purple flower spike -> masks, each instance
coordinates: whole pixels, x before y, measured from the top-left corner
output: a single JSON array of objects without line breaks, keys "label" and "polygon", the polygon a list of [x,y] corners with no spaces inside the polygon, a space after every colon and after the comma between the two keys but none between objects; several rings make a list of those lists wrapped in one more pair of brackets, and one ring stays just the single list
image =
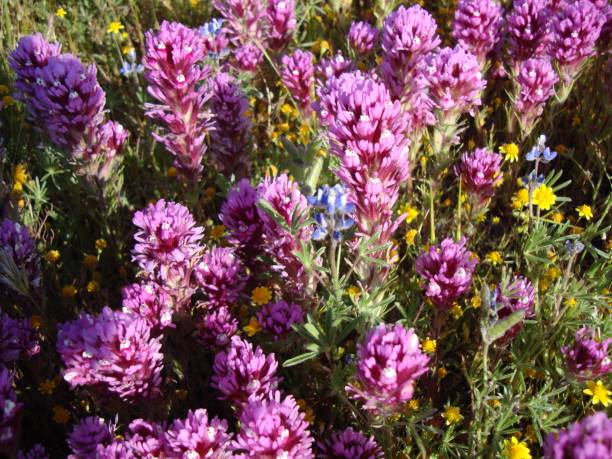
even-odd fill
[{"label": "purple flower spike", "polygon": [[193,217],[187,208],[179,204],[161,199],[154,204],[150,204],[145,210],[136,212],[133,218],[133,223],[138,229],[134,237],[136,243],[132,252],[132,260],[151,276],[163,282],[171,281],[178,282],[189,276],[189,274],[198,261],[202,247],[200,243],[204,231],[202,227],[197,226]]},{"label": "purple flower spike", "polygon": [[261,399],[276,389],[280,380],[276,375],[277,363],[274,354],[265,355],[259,346],[254,350],[252,344],[237,336],[233,336],[229,347],[216,355],[213,367],[212,386],[222,394],[220,399],[228,401],[241,410],[250,398]]},{"label": "purple flower spike", "polygon": [[276,391],[263,400],[253,399],[247,404],[240,417],[240,429],[232,446],[237,458],[314,459],[312,448],[313,440],[308,429],[308,425],[304,413],[300,412],[297,404],[291,395],[281,398],[280,392]]},{"label": "purple flower spike", "polygon": [[198,285],[205,295],[205,302],[200,304],[211,310],[224,306],[230,306],[237,302],[244,288],[247,278],[242,267],[240,260],[234,253],[234,250],[230,248],[213,248],[205,253],[200,262],[195,269],[195,277]]},{"label": "purple flower spike", "polygon": [[556,93],[554,87],[559,79],[548,59],[529,59],[521,63],[519,73],[516,79],[520,92],[514,104],[519,120],[525,136],[530,133],[541,114],[548,99]]},{"label": "purple flower spike", "polygon": [[146,104],[147,116],[162,122],[165,127],[154,137],[163,144],[174,157],[174,166],[187,178],[195,180],[202,171],[202,160],[206,150],[205,138],[211,126],[211,114],[203,108],[209,96],[206,85],[202,84],[209,75],[210,69],[206,66],[200,67],[199,63],[205,56],[204,43],[198,32],[181,24],[163,21],[158,32],[148,31],[146,35],[145,78],[149,84],[148,93],[160,103]]},{"label": "purple flower spike", "polygon": [[13,319],[7,314],[3,313],[0,317],[0,362],[5,365],[9,365],[18,359],[23,355],[32,356],[36,354],[40,351],[40,346],[37,340],[35,331],[32,327],[29,319]]},{"label": "purple flower spike", "polygon": [[101,418],[96,416],[91,416],[83,419],[73,428],[72,432],[68,435],[67,442],[72,454],[68,456],[71,459],[88,459],[96,457],[96,450],[99,445],[105,445],[110,444],[114,436],[113,427]]},{"label": "purple flower spike", "polygon": [[[40,261],[36,249],[35,243],[26,227],[9,219],[3,219],[0,223],[0,249],[5,257],[7,257],[14,262],[9,264],[8,260],[0,265],[0,283],[24,295],[35,292],[40,288],[41,282],[41,276]],[[19,272],[6,272],[12,264]]]},{"label": "purple flower spike", "polygon": [[552,20],[552,38],[550,46],[550,54],[559,64],[564,82],[569,83],[576,75],[587,58],[594,55],[596,51],[595,46],[600,34],[605,18],[603,12],[587,0],[578,0],[574,2],[564,2],[561,9]]},{"label": "purple flower spike", "polygon": [[122,293],[122,303],[123,311],[136,314],[145,319],[153,331],[158,332],[166,328],[170,327],[174,328],[172,321],[174,310],[173,300],[170,294],[158,283],[149,281],[139,284],[132,284],[123,288]]},{"label": "purple flower spike", "polygon": [[314,72],[313,57],[312,53],[298,49],[293,54],[283,56],[282,61],[281,80],[299,106],[303,114],[308,115],[310,112],[310,107],[314,82]]},{"label": "purple flower spike", "polygon": [[610,358],[608,347],[612,342],[612,338],[598,340],[594,330],[584,327],[576,331],[575,340],[572,346],[566,346],[561,349],[563,353],[568,371],[579,380],[593,380],[606,375],[612,371],[612,362]]},{"label": "purple flower spike", "polygon": [[418,337],[412,329],[405,329],[400,323],[393,325],[382,324],[370,330],[366,337],[359,345],[357,351],[357,369],[355,382],[345,387],[353,399],[363,400],[365,409],[387,417],[397,411],[401,405],[408,401],[413,397],[416,381],[420,376],[428,371],[428,363],[430,359],[420,350]]},{"label": "purple flower spike", "polygon": [[295,14],[295,0],[269,0],[266,15],[269,24],[268,37],[268,44],[270,48],[277,51],[283,48],[289,43],[293,36],[297,24]]},{"label": "purple flower spike", "polygon": [[24,36],[19,40],[17,48],[8,56],[8,61],[16,76],[15,87],[17,90],[16,97],[20,100],[25,101],[33,95],[36,82],[36,70],[46,66],[50,58],[60,54],[61,45],[57,43],[52,44],[46,41],[40,33]]},{"label": "purple flower spike", "polygon": [[230,457],[228,447],[232,437],[228,432],[227,422],[216,417],[209,419],[206,409],[198,409],[194,411],[189,410],[184,420],[175,420],[165,433],[164,444],[164,451],[167,457],[171,457],[188,459],[193,458],[203,458],[226,459]]},{"label": "purple flower spike", "polygon": [[249,154],[250,148],[250,142],[251,121],[247,114],[249,107],[246,96],[232,76],[226,73],[220,72],[215,75],[212,84],[212,93],[210,104],[215,122],[215,128],[211,133],[211,159],[217,169],[227,176],[234,175],[239,178],[249,176],[250,162]]},{"label": "purple flower spike", "polygon": [[82,153],[80,159],[85,162],[81,169],[88,175],[97,177],[102,182],[108,181],[116,171],[120,162],[120,153],[128,137],[128,133],[120,123],[109,120],[97,126],[95,130],[91,132],[92,137],[86,140],[87,147]]},{"label": "purple flower spike", "polygon": [[235,46],[239,46],[249,44],[253,41],[259,40],[263,41],[263,35],[265,23],[266,8],[264,6],[262,0],[213,0],[212,5],[222,16],[225,21],[225,28],[227,29],[230,40]]},{"label": "purple flower spike", "polygon": [[496,186],[501,183],[503,175],[501,171],[502,156],[487,149],[477,149],[471,153],[464,153],[455,171],[457,175],[461,180],[466,192],[476,197],[478,201],[482,202],[493,196]]},{"label": "purple flower spike", "polygon": [[161,372],[163,365],[163,355],[161,351],[161,337],[151,338],[151,330],[146,321],[136,314],[114,311],[107,307],[96,317],[83,313],[78,319],[63,324],[58,334],[57,349],[65,365],[63,377],[72,388],[85,385],[103,389],[109,393],[118,396],[122,401],[130,402],[138,398],[149,398],[158,395],[161,382]]},{"label": "purple flower spike", "polygon": [[349,59],[344,56],[339,49],[334,55],[329,58],[323,59],[315,66],[315,72],[317,79],[318,91],[329,80],[333,78],[338,77],[344,73],[355,70],[354,63]]},{"label": "purple flower spike", "polygon": [[[515,276],[510,284],[506,286],[500,284],[495,291],[498,318],[503,319],[513,313],[519,311],[524,311],[524,318],[530,318],[534,316],[535,294],[535,290],[529,280],[521,276]],[[507,331],[497,342],[500,345],[504,345],[511,341],[519,333],[523,326],[523,322],[519,322]]]},{"label": "purple flower spike", "polygon": [[206,313],[197,319],[196,326],[198,330],[198,337],[204,346],[208,349],[214,349],[226,347],[231,339],[238,331],[238,321],[232,315],[227,306],[222,306]]},{"label": "purple flower spike", "polygon": [[130,450],[135,457],[140,457],[144,458],[153,457],[161,457],[164,444],[164,438],[165,432],[161,425],[150,423],[141,419],[136,419],[129,424],[129,430],[125,436],[125,444],[128,450]]},{"label": "purple flower spike", "polygon": [[248,43],[239,47],[234,50],[234,55],[238,69],[249,72],[256,72],[262,62],[263,62],[264,56],[261,50],[255,45],[251,43]]},{"label": "purple flower spike", "polygon": [[438,246],[432,245],[427,252],[421,252],[416,261],[416,271],[425,280],[425,294],[440,310],[449,309],[455,299],[470,289],[473,272],[477,263],[476,259],[473,253],[465,248],[466,241],[463,237],[458,243],[454,243],[452,239],[447,238]]},{"label": "purple flower spike", "polygon": [[321,459],[383,459],[384,455],[381,449],[376,442],[373,436],[368,437],[359,431],[355,431],[351,426],[341,432],[336,432],[332,434],[330,439],[323,443],[318,444],[322,452],[317,456]]},{"label": "purple flower spike", "polygon": [[487,55],[493,48],[500,37],[502,21],[502,8],[496,0],[459,0],[455,14],[452,29],[453,36],[462,47],[477,57],[482,67],[485,64]]},{"label": "purple flower spike", "polygon": [[357,54],[364,55],[370,53],[378,46],[379,32],[377,28],[365,22],[353,22],[349,30],[348,37],[349,43],[351,47]]},{"label": "purple flower spike", "polygon": [[454,123],[459,115],[481,105],[481,93],[487,84],[483,78],[477,58],[458,45],[454,48],[443,48],[428,55],[424,60],[423,69],[434,105],[441,111],[441,120],[444,124],[449,123]]},{"label": "purple flower spike", "polygon": [[50,459],[50,457],[43,445],[39,444],[35,444],[26,454],[24,451],[19,451],[17,454],[17,459]]},{"label": "purple flower spike", "polygon": [[517,0],[513,5],[511,12],[507,15],[506,19],[508,38],[508,50],[516,71],[518,71],[518,66],[521,62],[531,58],[541,57],[545,55],[550,37],[549,25],[551,17],[547,6],[548,0]]},{"label": "purple flower spike", "polygon": [[544,444],[544,459],[573,459],[577,458],[604,459],[612,457],[612,422],[604,412],[598,412],[590,416],[563,429],[558,432],[549,434]]},{"label": "purple flower spike", "polygon": [[303,321],[304,317],[304,313],[301,307],[295,304],[289,304],[284,301],[280,301],[276,303],[269,303],[261,308],[257,314],[257,319],[263,329],[274,336],[275,340],[284,339],[292,330],[292,325]]},{"label": "purple flower spike", "polygon": [[22,408],[23,404],[17,401],[17,397],[13,388],[13,375],[4,367],[0,365],[0,447],[4,450],[12,450],[16,445]]}]

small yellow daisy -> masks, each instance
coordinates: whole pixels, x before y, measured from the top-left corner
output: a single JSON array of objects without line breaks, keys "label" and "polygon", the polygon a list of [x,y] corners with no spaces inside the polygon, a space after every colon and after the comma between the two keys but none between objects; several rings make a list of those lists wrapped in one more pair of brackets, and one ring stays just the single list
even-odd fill
[{"label": "small yellow daisy", "polygon": [[593,218],[593,214],[592,209],[590,206],[586,205],[581,205],[576,208],[576,212],[578,213],[579,217],[583,218],[589,221]]},{"label": "small yellow daisy", "polygon": [[446,419],[446,425],[449,425],[454,424],[460,422],[463,417],[460,412],[460,408],[452,406],[448,406],[442,415],[443,418]]},{"label": "small yellow daisy", "polygon": [[257,286],[252,292],[251,296],[251,300],[257,305],[264,305],[269,303],[272,298],[272,293],[270,289],[264,286]]},{"label": "small yellow daisy", "polygon": [[611,401],[612,392],[609,391],[603,384],[601,380],[595,381],[587,381],[586,384],[588,388],[582,391],[585,394],[591,396],[591,401],[594,406],[600,403],[605,407],[609,405]]}]

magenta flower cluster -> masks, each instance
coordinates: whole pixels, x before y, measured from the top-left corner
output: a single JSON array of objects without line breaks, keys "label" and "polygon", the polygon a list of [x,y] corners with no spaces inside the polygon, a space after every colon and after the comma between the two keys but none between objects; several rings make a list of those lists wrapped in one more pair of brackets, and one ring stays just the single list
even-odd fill
[{"label": "magenta flower cluster", "polygon": [[228,428],[227,422],[216,417],[210,419],[206,409],[198,409],[194,411],[189,410],[184,420],[178,419],[173,422],[165,433],[163,441],[164,445],[164,452],[167,457],[200,458],[217,458],[221,459],[229,456],[228,444],[231,439],[231,435],[227,433]]},{"label": "magenta flower cluster", "polygon": [[127,286],[122,289],[122,307],[124,312],[138,315],[146,321],[153,333],[158,333],[162,330],[169,327],[173,327],[172,321],[174,310],[174,302],[170,293],[158,283],[151,281],[146,281],[141,283],[135,283]]},{"label": "magenta flower cluster", "polygon": [[163,21],[158,32],[149,31],[145,34],[146,42],[146,55],[144,60],[145,78],[149,84],[147,91],[158,103],[145,105],[147,116],[162,122],[164,126],[159,134],[154,134],[155,138],[164,145],[174,158],[174,165],[187,179],[196,180],[203,168],[202,161],[207,148],[205,140],[211,126],[211,114],[204,107],[210,95],[204,82],[210,76],[210,70],[207,66],[201,67],[200,62],[205,55],[204,43],[198,32],[179,23],[171,23]]},{"label": "magenta flower cluster", "polygon": [[566,365],[568,372],[578,379],[582,380],[595,379],[606,375],[612,372],[612,362],[608,348],[612,342],[612,338],[596,339],[595,331],[589,328],[583,327],[576,332],[574,343],[562,348],[562,352],[564,356]]},{"label": "magenta flower cluster", "polygon": [[131,402],[138,398],[148,398],[157,395],[161,381],[161,372],[163,365],[163,355],[161,351],[161,337],[151,338],[151,329],[146,320],[135,314],[112,310],[106,306],[97,317],[83,313],[75,320],[62,324],[57,338],[57,349],[65,365],[62,375],[66,381],[73,389],[79,386],[90,386],[101,389],[105,394],[118,396],[123,401]]},{"label": "magenta flower cluster", "polygon": [[301,112],[305,115],[310,114],[310,108],[314,83],[314,70],[313,57],[312,53],[298,49],[292,54],[283,56],[282,60],[281,77],[282,82],[298,105]]},{"label": "magenta flower cluster", "polygon": [[18,401],[16,394],[13,388],[13,379],[14,375],[7,369],[0,365],[0,449],[12,450],[17,441],[19,432],[19,424],[21,412],[23,408],[23,404]]},{"label": "magenta flower cluster", "polygon": [[[11,289],[15,290],[24,295],[35,292],[40,288],[41,282],[41,275],[40,260],[36,248],[35,243],[30,234],[28,228],[15,221],[5,218],[0,223],[0,249],[2,253],[2,257],[7,257],[7,260],[2,262],[0,266],[0,283]],[[10,268],[17,269],[17,272],[7,272]]]},{"label": "magenta flower cluster", "polygon": [[359,55],[365,55],[373,51],[377,48],[379,39],[379,32],[377,28],[363,21],[360,21],[352,23],[348,33],[348,42],[352,49]]},{"label": "magenta flower cluster", "polygon": [[241,295],[247,279],[240,260],[235,254],[233,248],[214,248],[205,252],[200,261],[196,266],[194,271],[195,279],[201,291],[204,295],[204,300],[198,304],[209,310],[217,309],[224,306],[230,306],[237,302]]},{"label": "magenta flower cluster", "polygon": [[269,25],[267,37],[270,48],[274,50],[279,50],[285,47],[291,40],[297,24],[295,13],[295,0],[268,0],[268,5],[266,13]]},{"label": "magenta flower cluster", "polygon": [[[530,281],[522,276],[515,276],[508,285],[500,284],[495,290],[497,314],[499,319],[503,319],[515,312],[524,311],[524,318],[530,318],[534,316],[535,312],[534,308],[535,304],[535,290]],[[501,346],[509,342],[519,333],[523,326],[523,322],[521,321],[509,329],[498,341]]]},{"label": "magenta flower cluster", "polygon": [[317,78],[317,93],[323,90],[324,85],[329,79],[338,77],[344,73],[350,72],[355,70],[355,66],[353,61],[345,57],[339,49],[336,53],[328,58],[322,58],[315,67],[315,74]]},{"label": "magenta flower cluster", "polygon": [[495,0],[459,0],[455,14],[452,29],[452,33],[458,44],[475,56],[483,67],[486,62],[487,54],[493,49],[499,39],[501,34],[502,14],[502,9],[499,3]]},{"label": "magenta flower cluster", "polygon": [[30,357],[39,353],[40,347],[36,333],[32,326],[29,318],[15,319],[11,318],[8,314],[2,313],[0,317],[0,362],[5,365],[10,365],[21,357],[26,356]]},{"label": "magenta flower cluster", "polygon": [[205,312],[198,316],[196,320],[197,333],[197,337],[207,349],[213,349],[225,347],[229,343],[231,338],[238,332],[238,321],[232,314],[228,306],[222,306]]},{"label": "magenta flower cluster", "polygon": [[320,453],[317,457],[321,459],[383,459],[384,455],[373,436],[368,437],[359,431],[355,431],[351,426],[342,431],[332,433],[329,439],[324,442],[318,442]]},{"label": "magenta flower cluster", "polygon": [[456,244],[452,239],[446,238],[438,245],[432,245],[428,250],[420,253],[416,261],[416,270],[425,282],[425,295],[440,309],[448,309],[454,300],[469,290],[473,273],[477,263],[475,255],[465,247],[467,242],[463,237]]},{"label": "magenta flower cluster", "polygon": [[218,72],[212,82],[210,105],[214,118],[214,128],[210,136],[210,158],[216,169],[227,176],[234,175],[239,178],[248,177],[251,163],[249,156],[251,137],[251,121],[247,114],[249,107],[246,96],[235,79],[227,73]]},{"label": "magenta flower cluster", "polygon": [[422,352],[419,346],[419,339],[413,329],[405,329],[400,323],[393,325],[382,324],[370,330],[365,338],[359,345],[357,351],[357,370],[354,382],[348,385],[346,389],[352,398],[363,401],[365,409],[384,416],[392,414],[398,410],[401,405],[408,401],[413,397],[416,380],[428,370],[429,357]]},{"label": "magenta flower cluster", "polygon": [[547,7],[548,0],[519,0],[514,2],[511,10],[505,19],[507,34],[507,41],[508,51],[516,72],[520,63],[528,59],[542,57],[546,55],[548,45],[550,38],[550,12]]},{"label": "magenta flower cluster", "polygon": [[272,335],[275,341],[285,338],[292,330],[292,325],[303,322],[304,317],[304,313],[301,307],[296,304],[291,304],[281,300],[275,303],[269,303],[261,307],[257,314],[257,319],[263,330]]},{"label": "magenta flower cluster", "polygon": [[544,459],[564,459],[585,458],[602,459],[612,457],[612,421],[607,416],[605,412],[598,412],[583,419],[558,432],[549,434],[544,444]]},{"label": "magenta flower cluster", "polygon": [[462,182],[463,188],[467,193],[475,198],[477,202],[482,202],[492,197],[495,191],[496,186],[501,183],[503,176],[501,170],[502,156],[491,151],[485,148],[477,148],[471,153],[464,153],[456,167],[455,172]]},{"label": "magenta flower cluster", "polygon": [[111,442],[114,435],[114,427],[97,416],[90,416],[82,419],[75,426],[67,438],[68,445],[72,453],[67,457],[70,459],[84,459],[96,457],[96,450],[98,445],[105,445]]},{"label": "magenta flower cluster", "polygon": [[545,58],[539,59],[532,58],[522,62],[516,79],[519,89],[518,97],[514,102],[514,106],[520,123],[525,133],[530,133],[537,120],[542,113],[545,105],[549,98],[555,94],[554,86],[559,79],[549,60]]}]

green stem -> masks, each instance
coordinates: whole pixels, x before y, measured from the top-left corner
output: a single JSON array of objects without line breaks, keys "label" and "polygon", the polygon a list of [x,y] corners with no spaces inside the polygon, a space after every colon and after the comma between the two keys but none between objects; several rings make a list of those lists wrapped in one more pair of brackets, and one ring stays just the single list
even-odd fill
[{"label": "green stem", "polygon": [[458,198],[457,207],[457,224],[456,241],[460,240],[461,236],[461,227],[462,205],[462,182],[460,179],[459,182]]},{"label": "green stem", "polygon": [[433,178],[430,182],[430,192],[429,209],[430,231],[430,243],[432,244],[436,241],[435,226],[434,203],[434,198],[435,192],[434,181]]}]

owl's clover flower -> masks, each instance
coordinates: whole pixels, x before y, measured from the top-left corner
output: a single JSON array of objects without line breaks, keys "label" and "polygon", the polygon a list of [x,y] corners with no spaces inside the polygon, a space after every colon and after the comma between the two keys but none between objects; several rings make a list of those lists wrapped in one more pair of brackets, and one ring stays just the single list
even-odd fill
[{"label": "owl's clover flower", "polygon": [[122,307],[124,312],[130,312],[138,315],[146,320],[152,331],[156,333],[168,327],[174,327],[172,321],[174,310],[174,306],[172,297],[166,289],[156,282],[148,281],[139,284],[135,283],[127,286],[122,289]]},{"label": "owl's clover flower", "polygon": [[501,183],[503,176],[501,170],[502,156],[491,151],[485,148],[481,149],[477,148],[471,153],[464,153],[456,167],[455,172],[462,182],[463,188],[467,193],[476,197],[477,201],[481,202],[485,201],[493,196],[496,187]]},{"label": "owl's clover flower", "polygon": [[545,459],[563,459],[584,458],[603,459],[612,457],[612,420],[608,418],[605,412],[597,412],[557,432],[549,434],[545,441],[543,446]]},{"label": "owl's clover flower", "polygon": [[204,313],[196,319],[197,337],[207,349],[212,349],[225,347],[229,343],[231,338],[238,332],[238,322],[232,314],[227,306],[221,306]]},{"label": "owl's clover flower", "polygon": [[203,84],[211,72],[208,66],[201,67],[200,62],[205,56],[204,44],[198,32],[181,24],[163,21],[158,32],[149,31],[145,34],[146,44],[146,55],[144,60],[145,78],[149,84],[147,91],[158,103],[145,105],[147,117],[161,121],[164,126],[159,134],[153,134],[155,139],[162,143],[174,157],[174,166],[186,177],[194,181],[203,169],[202,161],[207,148],[205,140],[211,126],[211,115],[205,108],[205,104],[209,97],[207,86]]},{"label": "owl's clover flower", "polygon": [[200,304],[210,311],[220,307],[233,305],[240,297],[246,283],[247,278],[242,266],[240,259],[235,254],[233,249],[216,247],[205,252],[200,261],[196,266],[194,271],[195,279],[200,289],[205,296],[204,301]]},{"label": "owl's clover flower", "polygon": [[314,81],[314,72],[313,57],[312,53],[298,49],[292,54],[283,56],[282,61],[281,76],[281,80],[297,104],[304,115],[309,115]]},{"label": "owl's clover flower", "polygon": [[110,444],[114,436],[114,430],[113,426],[97,416],[91,416],[82,419],[79,423],[75,425],[67,438],[67,443],[72,453],[67,457],[70,459],[90,459],[96,457],[96,450],[99,445],[105,445]]},{"label": "owl's clover flower", "polygon": [[354,70],[354,63],[349,59],[344,56],[339,49],[335,54],[328,58],[323,58],[315,67],[315,72],[317,79],[317,91],[320,91],[327,81],[331,79],[336,78],[343,74]]},{"label": "owl's clover flower", "polygon": [[550,37],[550,25],[551,15],[547,7],[548,0],[518,0],[513,3],[512,9],[506,17],[508,51],[511,58],[514,69],[518,72],[520,64],[527,59],[543,57],[546,53]]},{"label": "owl's clover flower", "polygon": [[360,21],[352,23],[348,33],[348,40],[351,47],[357,54],[364,55],[369,53],[375,49],[378,45],[379,36],[379,32],[377,28],[367,23],[367,22]]},{"label": "owl's clover flower", "polygon": [[566,346],[561,349],[565,359],[566,366],[570,374],[581,380],[593,380],[612,372],[612,362],[608,348],[612,342],[612,338],[604,339],[597,339],[594,330],[584,327],[576,332],[574,343],[570,346]]},{"label": "owl's clover flower", "polygon": [[41,275],[40,260],[36,250],[35,243],[30,234],[28,228],[5,217],[0,223],[0,259],[2,262],[0,265],[0,283],[11,289],[24,295],[36,292],[41,287]]},{"label": "owl's clover flower", "polygon": [[318,443],[321,453],[317,456],[321,459],[383,459],[384,455],[373,436],[368,437],[361,432],[355,430],[351,427],[349,427],[340,432],[334,432],[327,441]]},{"label": "owl's clover flower", "polygon": [[202,38],[206,52],[207,52],[209,57],[217,58],[227,53],[226,49],[229,43],[227,36],[227,32],[223,25],[224,19],[213,18],[212,20],[204,24],[198,28],[198,32]]},{"label": "owl's clover flower", "polygon": [[[499,284],[494,292],[495,304],[498,319],[503,319],[516,312],[520,311],[524,311],[524,318],[530,318],[534,316],[535,294],[535,290],[531,283],[527,278],[520,276],[515,276],[508,285]],[[519,333],[523,326],[523,322],[521,321],[509,329],[497,342],[501,345],[507,344]]]},{"label": "owl's clover flower", "polygon": [[34,444],[27,453],[25,451],[21,450],[17,452],[16,459],[50,459],[50,456],[42,444]]},{"label": "owl's clover flower", "polygon": [[348,196],[345,185],[338,184],[332,187],[325,185],[317,190],[316,194],[308,198],[308,202],[314,210],[314,219],[316,223],[315,229],[312,235],[312,239],[317,241],[325,239],[329,234],[336,240],[340,240],[343,232],[351,228],[355,222],[353,218],[356,209],[355,204],[348,202]]},{"label": "owl's clover flower", "polygon": [[290,395],[283,398],[277,390],[264,399],[251,399],[240,415],[240,429],[232,445],[236,458],[314,459],[312,447],[313,442],[304,413],[300,411],[295,399]]},{"label": "owl's clover flower", "polygon": [[18,434],[21,415],[23,404],[18,402],[16,394],[13,388],[13,380],[14,374],[10,373],[8,369],[0,365],[0,448],[10,450],[14,448],[18,439]]},{"label": "owl's clover flower", "polygon": [[230,401],[235,407],[242,409],[249,400],[253,398],[261,399],[276,389],[280,380],[276,375],[276,371],[278,364],[273,354],[266,355],[258,345],[255,350],[252,344],[237,336],[233,336],[229,346],[216,354],[213,366],[212,387],[218,390],[221,394],[220,399]]},{"label": "owl's clover flower", "polygon": [[366,409],[378,415],[387,416],[397,411],[401,405],[413,398],[416,381],[419,377],[428,371],[429,357],[420,350],[418,337],[412,329],[405,329],[400,323],[393,325],[382,324],[370,330],[365,338],[359,345],[357,351],[357,369],[355,381],[346,388],[352,398],[362,400]]},{"label": "owl's clover flower", "polygon": [[466,241],[463,237],[456,243],[448,237],[438,245],[432,245],[428,250],[420,253],[416,261],[416,270],[426,283],[425,288],[425,295],[441,310],[450,308],[452,302],[464,293],[470,289],[472,275],[477,263],[474,253],[466,249]]},{"label": "owl's clover flower", "polygon": [[296,304],[291,304],[281,300],[275,303],[269,303],[261,307],[257,314],[257,319],[263,330],[271,334],[275,340],[284,339],[292,330],[292,325],[303,322],[304,318],[304,313],[301,307]]},{"label": "owl's clover flower", "polygon": [[228,431],[227,422],[216,417],[210,419],[206,409],[198,409],[194,411],[189,410],[185,419],[175,419],[164,434],[164,452],[167,457],[178,457],[187,459],[194,458],[205,458],[226,459],[230,457],[228,447],[231,440],[231,435]]},{"label": "owl's clover flower", "polygon": [[23,355],[32,356],[37,354],[40,350],[40,346],[38,342],[35,330],[32,326],[29,318],[15,319],[11,318],[8,314],[2,313],[0,317],[0,362],[5,365],[9,365],[18,359]]},{"label": "owl's clover flower", "polygon": [[274,50],[279,50],[285,47],[292,39],[297,23],[295,13],[295,0],[268,0],[268,4],[266,12],[266,16],[269,26],[267,32],[267,38],[268,46]]},{"label": "owl's clover flower", "polygon": [[493,49],[500,37],[502,18],[502,9],[499,3],[495,0],[459,0],[455,13],[452,28],[452,32],[453,36],[461,46],[475,56],[483,68],[486,61],[487,54]]}]

